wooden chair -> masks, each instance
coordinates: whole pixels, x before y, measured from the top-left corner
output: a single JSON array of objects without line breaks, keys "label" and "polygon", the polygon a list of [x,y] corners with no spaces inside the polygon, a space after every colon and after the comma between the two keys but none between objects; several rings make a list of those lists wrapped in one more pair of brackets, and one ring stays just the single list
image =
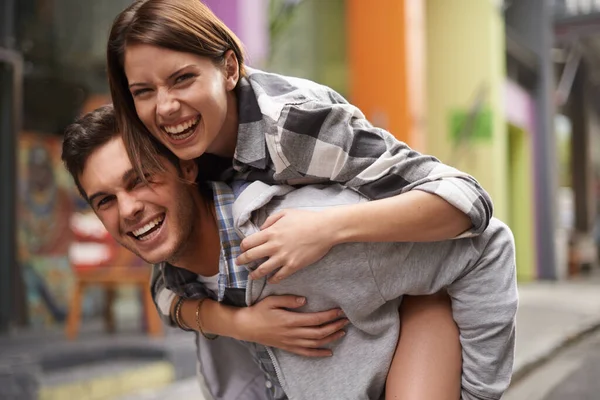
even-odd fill
[{"label": "wooden chair", "polygon": [[141,293],[144,318],[144,324],[150,336],[161,336],[163,332],[162,323],[155,309],[149,288],[151,276],[150,267],[125,265],[121,264],[122,260],[119,256],[124,251],[106,231],[94,214],[75,214],[71,224],[75,239],[70,252],[71,265],[75,276],[75,286],[70,305],[65,329],[67,338],[72,340],[77,337],[81,320],[82,303],[86,288],[94,286],[101,286],[106,293],[105,300],[104,319],[107,332],[115,333],[115,323],[113,313],[113,307],[117,288],[126,285],[132,285],[138,287]]}]

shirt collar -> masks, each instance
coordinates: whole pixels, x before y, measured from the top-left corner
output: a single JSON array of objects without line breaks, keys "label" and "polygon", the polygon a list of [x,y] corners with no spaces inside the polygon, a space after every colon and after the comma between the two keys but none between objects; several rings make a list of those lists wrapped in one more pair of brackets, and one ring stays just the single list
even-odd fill
[{"label": "shirt collar", "polygon": [[[266,169],[268,160],[267,159],[265,136],[267,125],[260,107],[257,96],[248,78],[242,77],[236,89],[238,104],[238,133],[235,153],[234,156],[234,166],[239,170],[243,170],[245,166],[249,166],[259,169]],[[257,71],[250,68],[246,68],[249,76]]]},{"label": "shirt collar", "polygon": [[[227,184],[220,182],[209,182],[213,195],[216,219],[221,243],[221,253],[219,259],[219,291],[216,298],[220,301],[224,298],[225,288],[234,288],[245,289],[248,281],[248,272],[245,267],[236,265],[235,260],[240,253],[240,239],[234,228],[232,208],[235,200],[233,190]],[[210,297],[209,291],[197,279],[197,275],[187,270],[173,266],[163,261],[160,265],[165,282],[165,286],[180,296],[187,298]]]}]

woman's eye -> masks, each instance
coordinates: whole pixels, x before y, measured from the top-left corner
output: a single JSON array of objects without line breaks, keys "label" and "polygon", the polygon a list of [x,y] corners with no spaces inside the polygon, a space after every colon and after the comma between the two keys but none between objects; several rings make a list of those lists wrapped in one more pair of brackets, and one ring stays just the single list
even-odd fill
[{"label": "woman's eye", "polygon": [[137,97],[149,92],[150,92],[150,89],[146,88],[142,89],[138,89],[132,92],[133,97]]},{"label": "woman's eye", "polygon": [[180,75],[180,76],[176,78],[175,82],[176,84],[179,83],[186,81],[194,77],[194,74],[190,73],[188,73],[186,74]]}]

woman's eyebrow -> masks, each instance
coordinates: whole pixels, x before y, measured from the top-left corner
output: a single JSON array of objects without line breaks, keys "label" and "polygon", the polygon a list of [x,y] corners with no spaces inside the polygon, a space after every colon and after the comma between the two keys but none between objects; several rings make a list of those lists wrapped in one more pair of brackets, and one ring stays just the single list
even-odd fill
[{"label": "woman's eyebrow", "polygon": [[[167,80],[171,80],[172,79],[177,75],[187,68],[194,65],[195,64],[188,64],[178,69],[174,72],[170,74],[167,78]],[[137,86],[144,86],[148,85],[146,83],[138,82],[134,82],[130,84],[129,83],[129,88],[131,88]]]}]

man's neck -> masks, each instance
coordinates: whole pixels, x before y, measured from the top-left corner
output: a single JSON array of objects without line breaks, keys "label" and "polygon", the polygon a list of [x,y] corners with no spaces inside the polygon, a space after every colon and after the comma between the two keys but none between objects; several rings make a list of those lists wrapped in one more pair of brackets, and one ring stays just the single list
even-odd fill
[{"label": "man's neck", "polygon": [[202,276],[213,276],[219,273],[219,256],[221,247],[218,224],[215,215],[215,209],[213,201],[196,204],[198,211],[199,220],[195,229],[196,235],[192,237],[193,243],[190,243],[190,250],[186,256],[177,261],[177,266],[188,270]]}]

